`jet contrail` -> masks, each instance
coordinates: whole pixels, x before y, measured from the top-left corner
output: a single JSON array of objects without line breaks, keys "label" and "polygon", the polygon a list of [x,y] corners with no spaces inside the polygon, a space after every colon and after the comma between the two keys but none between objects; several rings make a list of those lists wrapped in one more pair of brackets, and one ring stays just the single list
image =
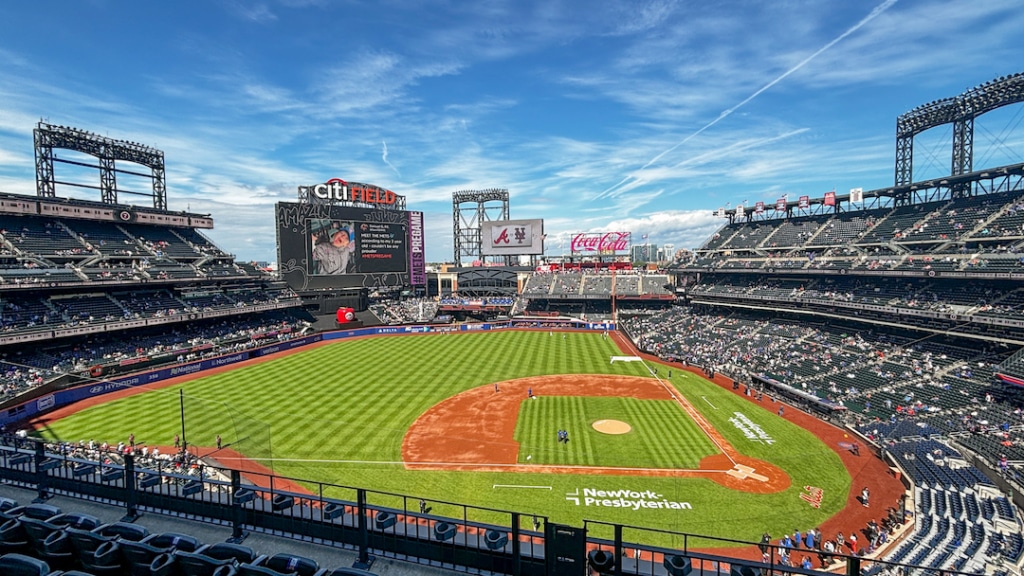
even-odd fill
[{"label": "jet contrail", "polygon": [[[640,168],[637,172],[641,171],[649,167],[663,157],[694,138],[778,83],[803,67],[812,60],[862,27],[895,4],[899,0],[887,0],[876,7],[865,17],[834,39],[777,77],[737,104],[723,111],[714,119],[670,148],[657,155]],[[601,192],[595,199],[599,199],[610,196],[617,196],[616,191],[626,183],[637,178],[631,175],[627,175],[621,181]]]},{"label": "jet contrail", "polygon": [[386,143],[387,142],[382,140],[382,158],[383,162],[387,165],[400,177],[401,175],[399,171],[388,161],[388,151]]}]

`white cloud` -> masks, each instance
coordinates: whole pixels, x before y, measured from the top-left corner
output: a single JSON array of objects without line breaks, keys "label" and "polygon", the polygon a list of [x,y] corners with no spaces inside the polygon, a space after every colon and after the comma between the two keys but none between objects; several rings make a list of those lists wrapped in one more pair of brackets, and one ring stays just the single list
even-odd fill
[{"label": "white cloud", "polygon": [[[918,104],[1015,70],[997,70],[1024,57],[1016,35],[1024,18],[1012,0],[994,0],[968,9],[954,0],[901,1],[810,60],[806,60],[881,4],[832,6],[805,0],[780,3],[697,3],[613,1],[584,7],[569,0],[531,3],[502,0],[463,4],[387,0],[382,4],[285,0],[232,3],[187,27],[156,20],[152,34],[167,38],[170,51],[146,53],[158,66],[139,66],[126,51],[121,72],[113,78],[87,66],[99,49],[87,43],[57,59],[26,44],[0,40],[0,187],[35,193],[30,131],[39,117],[155,146],[166,151],[170,204],[213,213],[226,248],[247,258],[272,259],[272,203],[295,198],[295,186],[337,177],[380,184],[408,197],[411,208],[427,211],[430,258],[451,255],[451,191],[507,186],[513,218],[545,217],[553,238],[629,220],[638,227],[666,225],[653,214],[703,214],[726,202],[769,200],[782,193],[819,195],[826,190],[884,186],[892,183],[894,117]],[[975,143],[978,162],[1020,161],[1021,136],[979,121]],[[948,169],[948,145],[926,133],[918,146],[920,175]],[[680,227],[678,245],[696,246],[707,224]]]}]

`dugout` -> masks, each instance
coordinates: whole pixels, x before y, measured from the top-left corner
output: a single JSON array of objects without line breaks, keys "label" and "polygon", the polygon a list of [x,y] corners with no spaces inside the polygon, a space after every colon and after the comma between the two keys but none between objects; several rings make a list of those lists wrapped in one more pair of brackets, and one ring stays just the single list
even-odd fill
[{"label": "dugout", "polygon": [[847,410],[845,406],[840,405],[827,399],[819,397],[766,376],[754,375],[751,382],[765,393],[771,394],[778,398],[784,398],[794,405],[807,408],[827,417],[831,417]]}]

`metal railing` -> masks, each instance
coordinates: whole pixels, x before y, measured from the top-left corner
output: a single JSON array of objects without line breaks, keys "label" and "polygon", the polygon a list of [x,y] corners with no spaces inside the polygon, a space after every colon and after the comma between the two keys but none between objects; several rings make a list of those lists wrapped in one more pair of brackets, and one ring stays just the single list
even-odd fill
[{"label": "metal railing", "polygon": [[[58,494],[124,507],[127,522],[146,511],[232,527],[232,541],[241,541],[252,531],[358,551],[360,562],[379,556],[471,573],[532,576],[602,574],[696,576],[729,574],[733,576],[772,576],[776,574],[819,574],[827,571],[855,576],[893,575],[921,576],[961,574],[950,550],[940,568],[891,563],[837,552],[824,554],[819,550],[789,550],[781,546],[587,520],[582,528],[560,525],[543,516],[359,488],[209,466],[195,460],[155,460],[126,454],[121,465],[110,458],[94,459],[55,451],[39,440],[8,437],[0,445],[0,479],[10,484],[38,491],[38,502]],[[799,566],[804,555],[812,557],[812,568]],[[914,546],[912,538],[899,545]]]}]

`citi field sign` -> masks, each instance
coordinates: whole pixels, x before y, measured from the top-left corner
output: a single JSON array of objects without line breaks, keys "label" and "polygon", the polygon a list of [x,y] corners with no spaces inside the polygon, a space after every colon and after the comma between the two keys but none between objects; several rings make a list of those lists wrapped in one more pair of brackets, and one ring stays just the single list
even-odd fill
[{"label": "citi field sign", "polygon": [[374,185],[354,182],[347,182],[339,178],[333,178],[323,183],[305,187],[310,200],[333,201],[347,202],[388,206],[393,206],[402,197],[389,190]]}]

